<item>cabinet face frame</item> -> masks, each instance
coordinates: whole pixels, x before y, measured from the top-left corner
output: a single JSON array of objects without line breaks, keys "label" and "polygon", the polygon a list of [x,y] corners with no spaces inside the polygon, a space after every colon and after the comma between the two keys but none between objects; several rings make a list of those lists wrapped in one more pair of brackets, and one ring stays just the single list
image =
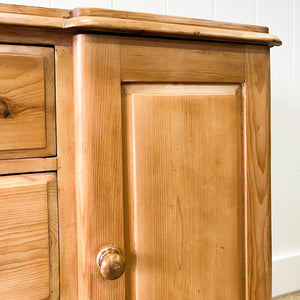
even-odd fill
[{"label": "cabinet face frame", "polygon": [[[79,259],[78,264],[78,296],[84,298],[91,296],[110,299],[125,299],[125,286],[124,277],[114,282],[105,282],[99,275],[94,258],[103,245],[113,244],[123,249],[124,242],[122,150],[121,95],[121,82],[185,82],[219,84],[228,82],[242,85],[243,105],[243,167],[244,203],[245,280],[245,300],[271,299],[271,229],[270,206],[270,83],[269,48],[264,46],[151,39],[81,34],[74,36],[75,111],[76,137],[75,155],[77,198],[77,226]],[[202,59],[204,63],[206,55],[211,55],[211,62],[198,71],[193,65],[193,60]],[[158,67],[169,65],[173,72],[165,73],[163,67],[157,71],[153,66],[153,62],[160,59],[164,61]],[[186,54],[188,63],[171,57],[179,57]],[[224,60],[212,59],[226,53]],[[163,51],[171,52],[173,56],[164,56]],[[93,163],[96,154],[98,158],[98,164]],[[234,76],[230,71],[233,65],[235,70]]]}]

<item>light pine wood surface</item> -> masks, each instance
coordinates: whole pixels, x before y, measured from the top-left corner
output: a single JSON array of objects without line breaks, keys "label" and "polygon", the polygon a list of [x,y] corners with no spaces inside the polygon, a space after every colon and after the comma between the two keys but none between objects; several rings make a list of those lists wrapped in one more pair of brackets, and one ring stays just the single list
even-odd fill
[{"label": "light pine wood surface", "polygon": [[26,26],[21,27],[21,26],[18,27],[3,25],[0,24],[0,39],[2,43],[17,44],[22,44],[29,45],[27,44],[50,46],[48,45],[64,46],[68,46],[72,45],[73,39],[73,33],[69,31],[56,31],[58,30],[30,27],[30,35],[24,36],[24,31],[29,31]]},{"label": "light pine wood surface", "polygon": [[246,46],[246,60],[245,101],[245,147],[245,168],[246,172],[245,183],[245,214],[246,258],[246,265],[247,267],[246,280],[247,299],[271,299],[272,295],[272,272],[271,249],[271,223],[270,164],[270,72],[269,49],[265,47],[255,46]]},{"label": "light pine wood surface", "polygon": [[39,16],[33,15],[22,14],[14,13],[0,12],[0,24],[5,25],[25,26],[36,27],[47,28],[62,29],[64,26],[64,18],[58,17]]},{"label": "light pine wood surface", "polygon": [[58,299],[59,291],[59,283],[57,215],[56,177],[54,173],[44,174],[5,176],[0,177],[0,280],[0,299]]},{"label": "light pine wood surface", "polygon": [[57,167],[57,158],[55,157],[52,157],[48,158],[30,158],[19,160],[21,159],[10,159],[0,160],[0,175],[11,174],[30,173],[35,172],[56,171]]},{"label": "light pine wood surface", "polygon": [[[269,46],[280,44],[280,40],[268,34],[265,27],[240,25],[143,14],[92,9],[68,11],[37,9],[0,5],[0,71],[0,126],[2,132],[0,142],[0,219],[0,288],[0,298],[9,295],[14,299],[94,299],[122,300],[182,299],[271,300],[270,158],[270,107]],[[114,244],[126,257],[126,273],[115,281],[104,280],[96,264],[96,257],[101,248]],[[33,172],[37,174],[8,175]]]},{"label": "light pine wood surface", "polygon": [[244,45],[220,44],[204,43],[155,39],[135,38],[120,38],[121,56],[121,77],[123,82],[222,82],[243,82],[245,74],[244,69]]},{"label": "light pine wood surface", "polygon": [[57,107],[56,111],[57,115],[57,158],[58,164],[57,173],[59,185],[58,190],[59,223],[60,253],[60,300],[71,299],[69,300],[78,299],[77,293],[78,289],[77,237],[76,204],[75,161],[75,150],[74,146],[75,142],[74,102],[73,85],[73,56],[72,45],[66,46],[57,45],[55,48],[56,68],[56,95]]},{"label": "light pine wood surface", "polygon": [[[208,102],[211,103],[213,111],[210,112],[213,117],[220,109],[220,117],[213,118],[211,125],[204,126],[206,118],[202,117],[202,121],[195,119],[195,126],[199,131],[201,127],[204,135],[206,129],[218,128],[208,137],[211,139],[218,134],[222,127],[221,124],[226,122],[229,118],[237,127],[233,127],[237,131],[227,131],[221,136],[232,140],[229,145],[237,147],[227,152],[234,156],[224,158],[222,161],[228,161],[229,165],[223,166],[229,170],[231,165],[234,171],[227,173],[235,176],[236,185],[230,187],[225,185],[223,190],[235,191],[236,195],[240,194],[240,198],[229,196],[227,198],[232,199],[236,206],[234,207],[232,202],[223,202],[217,199],[221,194],[207,194],[208,203],[217,208],[223,207],[226,213],[224,216],[221,210],[211,214],[209,220],[215,216],[218,222],[212,223],[221,228],[231,227],[229,231],[233,235],[222,236],[221,231],[216,226],[215,234],[210,234],[210,240],[214,235],[215,241],[223,240],[225,244],[224,248],[236,257],[240,255],[240,259],[232,260],[234,264],[234,269],[231,265],[231,271],[236,273],[232,276],[227,278],[221,270],[229,271],[226,263],[230,262],[230,258],[226,257],[222,259],[216,254],[215,260],[212,257],[211,278],[216,275],[217,280],[212,280],[208,282],[226,282],[223,286],[232,286],[232,289],[221,288],[222,283],[216,288],[207,289],[203,288],[198,289],[201,294],[208,297],[213,297],[217,294],[209,294],[216,292],[221,293],[227,299],[244,297],[248,300],[260,298],[271,299],[271,286],[270,282],[271,276],[270,249],[270,218],[268,217],[270,213],[269,190],[270,186],[269,177],[269,118],[268,114],[269,110],[269,75],[268,66],[269,62],[268,53],[268,48],[261,46],[249,46],[249,48],[239,48],[241,65],[245,68],[245,77],[240,78],[242,90],[238,88],[239,84],[235,85],[235,90],[230,92],[233,98],[228,97],[228,90],[232,86],[221,84],[223,78],[226,78],[226,74],[230,74],[232,69],[230,64],[225,64],[221,70],[222,74],[216,79],[211,78],[212,85],[206,85],[203,91],[198,93],[203,96],[203,100],[199,101],[205,103],[206,99],[210,99],[209,95],[215,93],[217,98]],[[124,213],[125,219],[125,254],[127,262],[126,289],[126,296],[130,299],[141,299],[145,297],[164,297],[166,296],[160,288],[160,283],[168,287],[168,283],[164,284],[163,278],[157,281],[150,281],[150,274],[156,274],[152,267],[157,258],[159,263],[156,269],[165,268],[163,273],[175,274],[171,264],[165,263],[166,253],[160,252],[159,248],[165,249],[163,242],[159,243],[160,239],[158,234],[152,236],[153,240],[157,244],[153,250],[150,241],[152,232],[157,224],[166,230],[160,230],[162,236],[167,237],[170,232],[165,222],[160,225],[160,220],[174,219],[175,225],[181,222],[181,219],[177,219],[171,214],[164,217],[163,213],[166,209],[159,209],[160,205],[164,208],[169,202],[172,203],[173,199],[168,191],[172,191],[174,186],[180,186],[179,183],[175,184],[170,178],[170,183],[163,180],[168,177],[163,175],[168,165],[168,160],[177,159],[170,154],[165,162],[163,158],[168,148],[168,142],[172,144],[172,137],[168,137],[162,134],[169,131],[165,128],[173,128],[170,122],[163,120],[165,116],[167,119],[181,109],[187,111],[193,103],[190,104],[185,102],[185,96],[181,99],[176,98],[176,93],[180,95],[180,91],[188,98],[194,93],[192,88],[199,88],[203,85],[181,84],[176,85],[170,84],[153,84],[162,81],[165,73],[168,82],[168,72],[164,73],[156,72],[156,69],[164,70],[164,66],[175,64],[183,66],[183,61],[190,59],[192,64],[193,58],[186,58],[183,50],[182,55],[174,58],[170,56],[169,61],[163,59],[157,62],[153,62],[153,67],[145,71],[143,63],[140,66],[141,72],[136,74],[135,81],[144,82],[147,75],[152,83],[144,84],[134,84],[124,83],[123,86],[130,90],[132,95],[131,101],[126,97],[116,102],[114,107],[109,101],[110,113],[110,117],[114,116],[114,121],[119,120],[120,106],[122,102],[123,122],[123,133],[122,140],[126,142],[123,149],[123,161],[124,181],[123,186],[125,193],[124,197],[125,201]],[[102,293],[108,290],[105,286],[105,282],[96,281],[100,286],[96,289],[92,283],[98,275],[91,258],[99,247],[95,246],[95,241],[91,241],[88,237],[92,229],[96,231],[91,222],[92,219],[100,225],[100,217],[103,223],[109,215],[110,223],[115,222],[115,218],[120,219],[119,210],[114,212],[110,207],[108,214],[103,217],[104,207],[101,202],[103,190],[99,195],[98,186],[93,182],[98,175],[97,166],[94,161],[95,153],[100,157],[105,154],[107,158],[112,156],[111,152],[108,156],[103,147],[112,143],[107,141],[102,142],[102,150],[99,144],[103,137],[100,132],[113,132],[115,137],[114,142],[118,141],[118,130],[115,126],[113,131],[110,126],[102,124],[99,116],[95,121],[95,125],[91,128],[103,128],[96,132],[88,128],[94,117],[95,112],[100,111],[106,112],[105,104],[106,94],[102,97],[100,92],[103,85],[97,87],[100,83],[103,84],[104,80],[99,80],[105,72],[101,73],[97,67],[103,63],[92,64],[89,60],[93,53],[98,60],[107,53],[106,47],[112,47],[113,51],[118,54],[117,49],[121,50],[121,60],[109,62],[111,58],[107,59],[105,64],[105,68],[109,65],[114,70],[119,69],[110,77],[106,88],[113,86],[115,91],[120,88],[120,78],[129,64],[125,64],[122,55],[122,48],[126,43],[131,45],[131,52],[137,51],[140,46],[139,42],[134,45],[131,37],[125,42],[121,37],[121,43],[117,37],[109,39],[109,37],[92,37],[88,35],[77,36],[75,47],[77,47],[74,63],[76,64],[76,86],[75,93],[77,98],[76,111],[77,120],[75,123],[77,132],[76,134],[79,138],[76,147],[76,161],[77,185],[83,184],[84,180],[89,180],[83,185],[78,186],[77,197],[77,219],[79,248],[84,250],[79,256],[81,260],[78,271],[84,273],[88,272],[90,275],[84,278],[79,274],[79,280],[84,280],[79,284],[79,288],[85,296],[92,294],[92,290],[95,289],[94,293]],[[203,141],[203,145],[207,145],[203,149],[203,156],[207,159],[215,153],[216,158],[226,147],[217,148],[220,152],[213,152],[214,146],[210,149],[210,139]],[[155,188],[159,182],[165,182],[163,186],[166,191],[166,204],[158,197],[154,197],[155,193]],[[189,49],[188,45],[183,45],[181,41],[175,41],[171,43],[162,42],[166,52],[170,49],[185,48]],[[189,124],[191,127],[186,127],[187,132],[178,130],[174,132],[174,138],[179,135],[179,140],[184,140],[185,136],[193,132],[193,126]],[[219,169],[221,165],[204,165],[205,174],[201,175],[202,169],[198,170],[194,178],[201,178],[215,167]],[[218,102],[219,98],[224,100],[224,104],[231,103],[229,99],[233,99],[232,110],[227,111],[228,118],[223,119],[221,117],[227,108],[222,106],[222,101]],[[189,180],[182,179],[182,183],[190,187],[198,186],[197,181],[193,182],[193,176],[184,173],[185,178],[189,178]],[[187,153],[184,157],[192,159],[190,157],[194,150],[196,160],[199,155],[199,165],[201,161],[201,154],[196,151],[192,144],[190,148],[186,149]],[[210,64],[206,65],[194,58],[195,68],[203,66],[202,72],[209,74]],[[178,278],[186,278],[181,282],[189,282],[193,285],[198,285],[196,280],[188,280],[189,276],[193,276],[181,270],[181,274]],[[156,174],[163,177],[156,182],[154,174],[152,186],[151,174],[156,170],[153,164],[157,163],[157,168],[161,167],[161,172]],[[186,205],[185,210],[188,211],[193,205],[197,198],[196,194],[191,193],[191,202],[183,203]],[[183,160],[181,165],[186,166],[186,170],[190,170],[194,164],[197,165],[197,161],[193,163]],[[198,226],[206,228],[194,220],[187,217],[184,220],[189,220],[192,224],[188,228],[194,228]],[[162,127],[161,137],[158,132],[151,136],[152,128],[158,128],[160,123]],[[95,172],[91,179],[87,179],[92,175],[83,173],[89,168]],[[114,150],[113,159],[117,160],[117,154],[120,148],[114,146]],[[179,105],[173,112],[172,107],[177,100],[171,101],[171,97],[178,100]],[[219,137],[216,146],[221,144],[227,145],[226,141]],[[196,278],[201,278],[202,282],[199,286],[205,286],[204,281],[208,280],[204,275]],[[182,289],[178,289],[178,293],[184,291],[192,293],[187,287],[181,286]],[[184,233],[182,226],[181,231],[176,226],[175,232],[178,232],[179,238]],[[94,74],[98,79],[95,83],[91,77],[82,74]],[[88,102],[83,102],[83,99],[97,99],[95,104]],[[262,186],[256,183],[255,176],[261,177]],[[122,248],[122,239],[112,243]],[[205,253],[209,254],[214,246],[207,246]],[[210,257],[204,254],[203,263],[211,260]],[[152,162],[147,170],[147,160],[150,156]],[[204,205],[203,209],[199,205],[199,214],[202,213],[204,208],[210,208]],[[230,177],[224,173],[224,177],[220,175],[219,180],[223,178],[229,179]],[[155,198],[157,202],[151,211],[151,205]],[[158,91],[163,95],[170,93],[172,96],[161,97]],[[152,115],[154,123],[146,124],[149,119],[149,123]],[[148,220],[148,226],[143,226],[144,220]],[[148,250],[142,247],[143,244],[149,245]],[[164,111],[165,108],[165,115],[159,115],[159,111]],[[98,179],[98,182],[106,182],[107,179]],[[214,232],[214,229],[209,226],[208,232]],[[186,241],[192,243],[193,238],[188,239],[186,236]],[[111,240],[114,233],[112,232],[107,240]],[[149,259],[144,258],[144,253],[148,253]],[[233,114],[233,111],[239,111],[239,116]],[[216,202],[211,202],[214,195],[216,196]],[[173,244],[170,239],[165,239],[169,241],[168,246]],[[196,247],[195,252],[190,253],[191,255],[199,252]],[[181,124],[179,118],[174,124]],[[149,184],[149,189],[144,190],[142,189]],[[215,185],[222,187],[221,181]],[[91,269],[87,271],[87,265],[91,265]],[[190,294],[190,297],[196,297],[199,295]],[[188,90],[184,93],[179,89],[184,89]],[[123,297],[125,295],[119,290],[121,293],[119,297]],[[181,78],[179,72],[177,76],[178,80]],[[93,166],[86,164],[89,160]],[[215,180],[212,173],[210,179]],[[107,232],[101,234],[102,239]],[[187,250],[182,245],[182,251]],[[152,141],[151,146],[146,143]],[[178,248],[175,241],[174,248]],[[89,264],[82,264],[88,260]],[[99,91],[94,94],[90,91]],[[155,148],[154,146],[159,147],[161,142],[161,148]],[[90,204],[93,210],[89,211]],[[112,160],[111,166],[116,162]],[[84,57],[84,62],[79,58]],[[151,116],[146,114],[146,112],[151,113]],[[138,177],[135,172],[140,172]],[[122,230],[117,232],[122,235]],[[193,236],[193,231],[188,231]],[[156,47],[160,47],[157,41]],[[184,71],[182,77],[186,76]],[[106,165],[101,162],[102,167]],[[234,47],[232,44],[227,47]],[[214,160],[213,157],[211,163],[213,164]],[[212,262],[216,261],[215,266]],[[86,90],[82,87],[88,87]],[[125,93],[130,94],[127,90]],[[107,44],[105,48],[103,44]],[[105,190],[103,184],[102,189]],[[145,239],[146,235],[149,239]],[[175,290],[178,288],[173,286]],[[144,43],[144,38],[141,43]],[[256,78],[259,78],[258,83]],[[99,245],[103,242],[98,242]]]},{"label": "light pine wood surface", "polygon": [[241,144],[242,116],[240,87],[236,85],[223,86],[181,85],[164,85],[151,84],[147,85],[123,85],[124,119],[126,130],[124,134],[127,169],[126,221],[127,241],[126,246],[128,267],[127,272],[131,275],[126,290],[130,295],[128,299],[229,299],[242,299],[244,293],[243,288],[244,269],[243,256],[244,247],[243,241],[242,161]]},{"label": "light pine wood surface", "polygon": [[66,18],[70,17],[70,10],[64,9],[57,9],[41,7],[37,7],[21,5],[14,5],[4,4],[0,3],[0,12],[5,13],[17,14],[26,15],[39,16],[61,18]]},{"label": "light pine wood surface", "polygon": [[241,31],[226,29],[220,29],[198,26],[175,24],[169,24],[154,22],[125,19],[110,18],[104,17],[83,16],[81,17],[75,17],[64,20],[64,28],[73,28],[84,29],[102,32],[113,32],[134,34],[138,32],[142,35],[149,36],[156,36],[171,37],[189,39],[235,42],[243,43],[267,45],[269,47],[281,45],[281,41],[276,37],[270,34],[247,31]]},{"label": "light pine wood surface", "polygon": [[121,123],[120,59],[119,37],[92,35],[77,35],[74,42],[75,98],[75,119],[76,139],[75,143],[77,222],[78,256],[78,299],[95,299],[120,300],[125,299],[124,290],[124,276],[114,281],[105,280],[101,275],[96,263],[96,256],[103,246],[114,245],[123,250],[124,236],[123,229],[122,154]]},{"label": "light pine wood surface", "polygon": [[141,35],[171,37],[190,39],[234,42],[254,44],[261,44],[269,46],[281,45],[281,41],[276,37],[267,33],[267,28],[258,26],[244,25],[221,22],[201,20],[189,20],[185,18],[175,17],[170,17],[155,15],[125,12],[111,12],[101,9],[75,9],[74,11],[56,10],[51,11],[45,8],[35,8],[31,11],[23,6],[17,7],[8,5],[6,9],[3,3],[0,8],[0,25],[23,26],[29,26],[37,28],[54,29],[65,31],[73,30],[76,34],[76,30],[85,30],[103,32],[128,33],[134,35],[137,33]]},{"label": "light pine wood surface", "polygon": [[194,25],[206,27],[228,29],[232,29],[244,31],[251,31],[264,33],[268,33],[268,27],[241,24],[237,24],[226,22],[213,21],[209,20],[204,20],[192,18],[187,18],[174,16],[154,14],[144,13],[140,13],[128,11],[115,10],[94,8],[76,8],[72,10],[72,16],[75,17],[83,16],[104,17],[108,17],[120,19],[128,19],[144,21],[164,23],[171,24]]},{"label": "light pine wood surface", "polygon": [[140,35],[151,36],[157,36],[199,40],[222,41],[265,45],[270,47],[274,46],[278,46],[282,43],[280,39],[270,34],[260,32],[229,29],[221,29],[202,26],[189,25],[143,21],[131,19],[120,19],[108,17],[83,16],[66,18],[55,17],[51,17],[5,13],[0,12],[0,25],[23,26],[27,26],[50,29],[71,30],[84,30],[100,32],[111,32],[135,35],[138,31]]},{"label": "light pine wood surface", "polygon": [[21,46],[8,45],[0,45],[0,125],[1,129],[0,142],[0,159],[7,158],[35,157],[40,156],[52,156],[56,154],[55,128],[55,108],[54,85],[54,60],[53,49],[49,47]]}]

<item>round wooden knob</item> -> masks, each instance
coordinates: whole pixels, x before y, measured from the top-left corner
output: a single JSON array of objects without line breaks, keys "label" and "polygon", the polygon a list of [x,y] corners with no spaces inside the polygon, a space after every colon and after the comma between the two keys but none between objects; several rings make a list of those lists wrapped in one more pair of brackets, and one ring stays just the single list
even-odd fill
[{"label": "round wooden knob", "polygon": [[125,262],[120,250],[113,246],[109,246],[104,248],[98,253],[97,258],[97,264],[103,277],[106,279],[111,280],[115,280],[117,279],[124,273],[125,269]]}]

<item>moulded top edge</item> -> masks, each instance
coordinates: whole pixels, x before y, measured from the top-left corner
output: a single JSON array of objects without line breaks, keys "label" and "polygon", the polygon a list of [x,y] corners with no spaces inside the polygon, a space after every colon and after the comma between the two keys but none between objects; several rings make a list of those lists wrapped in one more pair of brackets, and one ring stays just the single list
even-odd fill
[{"label": "moulded top edge", "polygon": [[226,29],[248,31],[259,32],[264,33],[268,33],[269,31],[268,27],[262,26],[242,24],[201,19],[183,17],[166,15],[146,13],[134,12],[108,9],[92,8],[83,8],[79,7],[81,8],[76,8],[71,11],[71,17],[81,17],[85,16],[94,17],[110,17],[112,18],[145,21],[172,24],[190,25],[197,26]]},{"label": "moulded top edge", "polygon": [[232,23],[203,20],[169,16],[104,9],[90,8],[77,8],[71,11],[64,10],[13,5],[0,4],[0,24],[5,25],[37,27],[42,28],[52,28],[66,30],[85,30],[97,32],[110,32],[131,34],[138,35],[169,37],[188,39],[220,41],[231,42],[266,45],[270,47],[281,45],[280,39],[275,36],[268,34],[268,28],[260,26],[236,24]]},{"label": "moulded top edge", "polygon": [[281,40],[275,36],[266,33],[260,32],[230,29],[192,25],[169,23],[165,23],[149,21],[110,17],[88,16],[79,16],[77,17],[73,17],[64,21],[64,28],[73,28],[104,32],[111,32],[151,36],[173,37],[180,38],[202,40],[220,41],[241,43],[266,45],[270,47],[281,45]]}]

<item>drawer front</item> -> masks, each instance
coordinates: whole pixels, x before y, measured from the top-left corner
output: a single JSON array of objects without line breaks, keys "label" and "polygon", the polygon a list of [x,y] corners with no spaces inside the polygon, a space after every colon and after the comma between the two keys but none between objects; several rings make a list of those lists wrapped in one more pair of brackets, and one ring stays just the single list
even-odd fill
[{"label": "drawer front", "polygon": [[55,146],[55,122],[54,79],[54,52],[53,48],[47,47],[23,46],[13,45],[0,45],[0,126],[1,130],[0,141],[0,159],[7,158],[35,157],[40,156],[50,156],[55,155],[56,151]]},{"label": "drawer front", "polygon": [[0,299],[33,299],[37,300],[42,299],[58,299],[59,282],[58,277],[58,247],[56,177],[55,173],[47,173],[43,174],[39,174],[4,176],[0,176]]}]

